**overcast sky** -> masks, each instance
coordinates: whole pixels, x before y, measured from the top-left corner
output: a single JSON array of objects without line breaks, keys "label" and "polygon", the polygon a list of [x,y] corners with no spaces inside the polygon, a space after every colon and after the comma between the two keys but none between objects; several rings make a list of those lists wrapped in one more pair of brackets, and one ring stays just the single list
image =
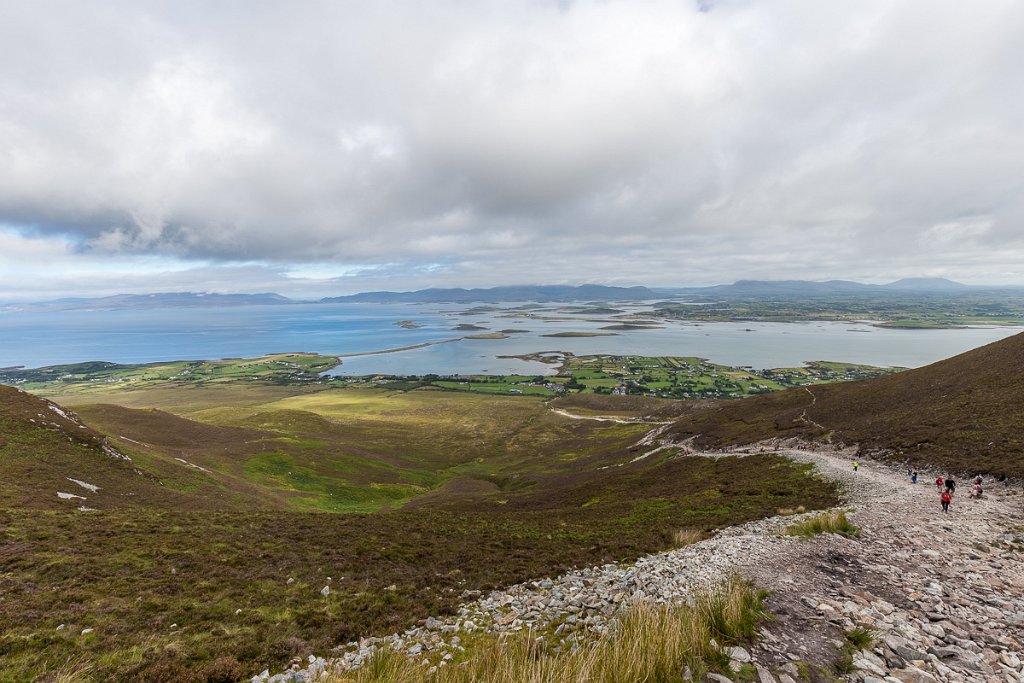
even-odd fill
[{"label": "overcast sky", "polygon": [[906,276],[945,276],[971,283],[1024,283],[1024,4],[1016,0],[860,0],[856,2],[705,0],[382,0],[350,2],[0,0],[0,300],[151,291],[274,291],[296,296],[388,289],[530,283],[689,285],[753,278],[854,279],[879,283]]}]

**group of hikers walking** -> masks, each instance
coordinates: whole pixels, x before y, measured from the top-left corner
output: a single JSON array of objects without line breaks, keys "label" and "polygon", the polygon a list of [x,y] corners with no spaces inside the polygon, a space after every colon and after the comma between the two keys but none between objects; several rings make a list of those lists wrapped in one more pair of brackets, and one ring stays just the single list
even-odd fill
[{"label": "group of hikers walking", "polygon": [[[949,507],[952,502],[956,489],[956,483],[954,479],[950,478],[943,478],[940,474],[935,481],[943,512],[949,512]],[[973,480],[969,497],[974,498],[979,498],[983,495],[982,482],[982,476],[979,472]],[[911,479],[911,483],[916,484],[918,480],[919,474],[916,469],[909,468],[907,472]],[[859,470],[860,462],[856,460],[853,463],[853,468],[855,472]]]},{"label": "group of hikers walking", "polygon": [[[943,512],[948,512],[956,490],[956,483],[954,479],[950,478],[943,479],[941,475],[936,478],[936,485]],[[983,492],[982,487],[982,477],[980,473],[973,479],[971,490],[969,497],[974,498],[980,498]]]}]

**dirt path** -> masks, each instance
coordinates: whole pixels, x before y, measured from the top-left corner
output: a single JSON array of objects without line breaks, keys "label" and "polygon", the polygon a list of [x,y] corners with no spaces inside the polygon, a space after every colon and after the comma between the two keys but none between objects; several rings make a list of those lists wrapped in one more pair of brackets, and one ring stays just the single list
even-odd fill
[{"label": "dirt path", "polygon": [[673,424],[673,421],[649,421],[642,418],[625,418],[600,415],[596,416],[580,415],[571,413],[563,409],[548,406],[550,411],[554,413],[567,418],[577,420],[588,420],[617,423],[622,424],[638,424],[661,425]]}]

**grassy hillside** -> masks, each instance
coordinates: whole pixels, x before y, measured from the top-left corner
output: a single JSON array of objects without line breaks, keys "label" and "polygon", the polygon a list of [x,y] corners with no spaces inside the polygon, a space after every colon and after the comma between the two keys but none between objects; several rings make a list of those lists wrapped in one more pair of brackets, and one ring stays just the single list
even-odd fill
[{"label": "grassy hillside", "polygon": [[81,507],[103,510],[128,506],[148,505],[157,500],[161,506],[181,505],[190,499],[184,492],[169,491],[160,485],[158,477],[141,469],[123,450],[100,433],[84,425],[74,411],[6,386],[0,386],[0,506],[23,509],[74,509]]},{"label": "grassy hillside", "polygon": [[[366,635],[392,632],[457,606],[465,590],[484,590],[581,566],[626,559],[668,547],[676,530],[705,530],[773,514],[781,507],[827,507],[837,500],[833,486],[807,476],[807,468],[768,456],[711,460],[674,458],[668,451],[637,461],[633,445],[652,426],[571,419],[553,412],[541,399],[424,390],[397,392],[223,382],[197,386],[128,387],[95,395],[72,390],[66,397],[76,412],[14,389],[0,387],[0,681],[18,681],[79,671],[82,680],[227,681]],[[635,416],[668,408],[663,400],[632,400],[619,411],[602,396],[600,406]],[[61,500],[58,491],[84,497]],[[95,492],[67,478],[99,487]]]},{"label": "grassy hillside", "polygon": [[808,387],[718,405],[714,409],[682,417],[672,429],[681,437],[696,436],[698,444],[712,447],[753,442],[772,437],[798,437],[859,445],[866,451],[882,451],[882,456],[915,464],[932,463],[955,470],[979,470],[993,475],[1024,476],[1024,339],[1024,335],[1017,335],[931,365],[890,376],[856,382]]}]

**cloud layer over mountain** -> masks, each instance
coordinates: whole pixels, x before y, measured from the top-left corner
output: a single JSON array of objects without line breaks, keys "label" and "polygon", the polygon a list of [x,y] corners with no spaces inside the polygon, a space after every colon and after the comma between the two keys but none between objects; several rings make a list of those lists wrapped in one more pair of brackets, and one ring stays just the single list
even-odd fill
[{"label": "cloud layer over mountain", "polygon": [[[81,277],[216,270],[223,263],[264,269],[268,283],[320,269],[358,283],[406,278],[396,286],[571,281],[686,283],[773,276],[882,278],[928,274],[989,281],[1024,281],[1024,93],[1018,67],[1024,60],[1024,5],[1008,0],[968,5],[941,0],[855,3],[649,0],[561,1],[526,0],[339,2],[124,2],[6,3],[0,36],[0,271],[26,270],[25,257],[44,249]],[[0,274],[0,293],[12,287],[11,279]]]}]

